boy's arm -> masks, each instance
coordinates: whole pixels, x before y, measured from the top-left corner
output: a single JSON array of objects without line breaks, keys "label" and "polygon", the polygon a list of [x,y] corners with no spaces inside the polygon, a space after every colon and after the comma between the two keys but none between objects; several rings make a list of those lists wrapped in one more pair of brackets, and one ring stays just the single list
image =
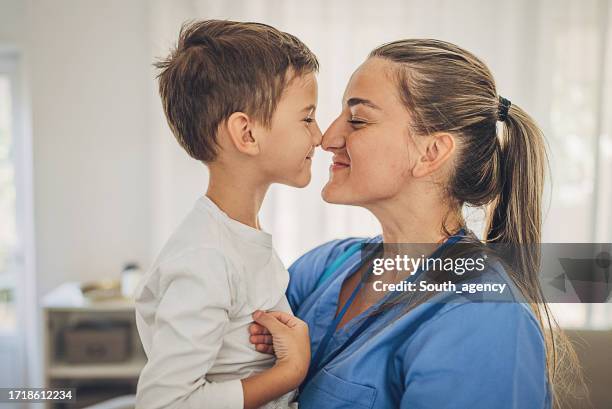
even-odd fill
[{"label": "boy's arm", "polygon": [[298,387],[303,377],[297,379],[290,371],[279,367],[275,366],[267,370],[242,380],[243,393],[244,399],[244,409],[255,409],[282,396],[292,390]]},{"label": "boy's arm", "polygon": [[[190,250],[160,265],[160,301],[157,308],[148,360],[140,375],[137,391],[136,407],[144,409],[191,407],[198,408],[243,408],[241,380],[222,382],[208,382],[205,376],[212,366],[221,347],[225,327],[229,320],[228,313],[232,299],[223,256],[215,250],[198,248]],[[195,270],[202,268],[209,270],[207,274]]]},{"label": "boy's arm", "polygon": [[[246,387],[243,392],[243,382],[238,379],[222,382],[210,382],[205,377],[215,360],[223,342],[224,329],[228,322],[232,296],[226,270],[224,257],[216,250],[203,248],[191,250],[161,265],[160,294],[161,298],[156,311],[152,340],[147,362],[140,375],[137,388],[136,407],[140,409],[175,408],[211,408],[238,409],[255,407],[274,399],[298,386],[285,369],[276,367],[245,381]],[[194,271],[206,267],[206,273]]]}]

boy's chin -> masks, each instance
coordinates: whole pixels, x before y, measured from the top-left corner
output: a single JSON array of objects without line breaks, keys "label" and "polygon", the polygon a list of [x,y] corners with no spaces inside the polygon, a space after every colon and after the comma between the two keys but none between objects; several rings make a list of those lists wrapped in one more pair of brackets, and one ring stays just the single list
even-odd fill
[{"label": "boy's chin", "polygon": [[310,175],[302,180],[295,181],[297,182],[291,186],[299,188],[305,188],[309,184],[311,179]]},{"label": "boy's chin", "polygon": [[307,186],[310,182],[311,180],[311,173],[309,172],[305,172],[300,174],[299,174],[292,178],[285,179],[285,180],[280,183],[282,183],[289,186],[297,188],[303,188]]}]

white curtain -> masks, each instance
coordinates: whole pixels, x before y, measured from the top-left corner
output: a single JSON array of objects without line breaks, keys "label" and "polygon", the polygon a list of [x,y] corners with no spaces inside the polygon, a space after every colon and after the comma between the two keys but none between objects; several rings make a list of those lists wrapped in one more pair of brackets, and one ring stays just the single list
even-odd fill
[{"label": "white curtain", "polygon": [[[525,109],[536,118],[549,140],[552,181],[549,185],[544,240],[550,242],[612,241],[612,215],[610,203],[612,196],[611,77],[610,4],[607,0],[563,1],[552,0],[500,2],[483,0],[457,1],[450,0],[422,1],[313,0],[305,2],[280,0],[239,1],[201,0],[160,1],[151,2],[151,57],[163,56],[175,40],[181,23],[187,19],[218,18],[263,22],[297,35],[314,51],[320,60],[318,121],[323,130],[340,111],[341,97],[349,76],[376,45],[401,38],[426,37],[451,41],[475,53],[487,63],[495,75],[499,93]],[[373,235],[379,232],[377,222],[363,209],[325,204],[318,195],[327,178],[330,156],[320,150],[313,162],[313,182],[302,191],[274,185],[262,209],[262,225],[275,236],[275,245],[282,259],[288,263],[313,246],[334,238],[359,235]],[[168,234],[206,186],[206,171],[180,151],[167,129],[153,85],[151,91],[153,151],[153,195],[154,211],[152,249],[156,252]],[[585,323],[585,308],[565,308],[571,317],[570,322]],[[478,213],[471,221],[478,225]]]}]

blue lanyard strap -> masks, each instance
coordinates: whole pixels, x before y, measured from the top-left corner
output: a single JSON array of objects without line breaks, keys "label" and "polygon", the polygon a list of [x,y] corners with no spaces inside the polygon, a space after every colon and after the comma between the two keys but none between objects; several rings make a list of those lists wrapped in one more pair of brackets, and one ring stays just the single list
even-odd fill
[{"label": "blue lanyard strap", "polygon": [[324,270],[323,274],[319,278],[315,286],[315,290],[321,286],[339,267],[355,253],[361,249],[363,243],[360,241],[350,246]]},{"label": "blue lanyard strap", "polygon": [[[315,353],[311,362],[313,363],[318,362],[321,360],[324,353],[327,349],[329,343],[338,325],[345,315],[348,309],[356,297],[360,289],[364,286],[364,281],[360,280],[359,284],[355,288],[341,310],[337,315],[329,326],[328,329]],[[330,275],[353,254],[363,247],[361,242],[355,244],[345,251],[342,256],[335,260],[333,264],[325,272]],[[362,255],[362,259],[366,259],[375,254],[376,251],[371,251],[366,255]],[[366,274],[368,275],[372,272],[373,266],[370,266]],[[357,264],[356,269],[360,268],[362,264]],[[311,365],[310,369],[318,369]],[[308,374],[306,378],[308,380]],[[342,261],[338,263],[337,261]]]},{"label": "blue lanyard strap", "polygon": [[[335,330],[359,292],[365,282],[361,280],[348,299],[341,310],[337,315],[329,326],[311,361],[310,367],[302,386],[305,386],[319,369],[325,366],[319,364],[335,332]],[[371,272],[372,267],[369,267],[368,274]],[[325,365],[330,361],[326,360]],[[356,268],[360,268],[359,264]]]},{"label": "blue lanyard strap", "polygon": [[[301,387],[302,390],[319,370],[323,368],[342,352],[377,319],[377,315],[370,315],[364,321],[339,348],[332,353],[324,362],[320,362],[335,332],[337,327],[364,284],[364,280],[360,280],[359,284],[355,288],[341,310],[329,326],[312,359],[308,373]],[[461,229],[457,235],[451,236],[448,240],[438,247],[430,257],[437,257],[445,248],[450,246],[461,240],[465,233],[464,229]],[[438,312],[445,304],[440,303],[432,308],[410,327],[416,330],[421,323],[426,321]],[[369,266],[367,276],[372,272],[373,266]],[[419,269],[414,275],[415,277],[419,275],[422,269]],[[374,250],[370,255],[375,254]],[[362,243],[357,243],[360,247]],[[343,262],[349,257],[345,257]],[[342,263],[338,263],[337,268]],[[414,333],[413,330],[408,333]],[[361,268],[358,264],[357,268]]]}]

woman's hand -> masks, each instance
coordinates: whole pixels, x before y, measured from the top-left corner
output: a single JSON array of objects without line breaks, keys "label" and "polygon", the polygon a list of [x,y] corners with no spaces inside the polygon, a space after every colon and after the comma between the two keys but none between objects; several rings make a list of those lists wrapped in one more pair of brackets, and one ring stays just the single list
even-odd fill
[{"label": "woman's hand", "polygon": [[274,355],[273,342],[272,337],[269,331],[263,326],[255,322],[249,325],[249,330],[250,336],[249,341],[254,345],[256,350],[260,352]]},{"label": "woman's hand", "polygon": [[251,409],[257,408],[297,388],[306,376],[310,362],[310,343],[307,324],[290,314],[282,312],[268,312],[256,311],[253,316],[259,331],[269,343],[264,347],[257,348],[258,351],[271,353],[275,352],[277,357],[276,364],[271,368],[241,380],[243,389],[244,409]]},{"label": "woman's hand", "polygon": [[[277,358],[275,366],[287,370],[287,375],[295,380],[298,386],[306,376],[310,363],[310,342],[307,323],[290,314],[277,311],[270,312],[256,311],[253,315],[256,324],[252,324],[250,330],[251,334],[250,341],[255,344],[258,351],[266,353],[274,353]],[[259,344],[252,341],[264,341]],[[254,334],[254,330],[259,333]]]}]

